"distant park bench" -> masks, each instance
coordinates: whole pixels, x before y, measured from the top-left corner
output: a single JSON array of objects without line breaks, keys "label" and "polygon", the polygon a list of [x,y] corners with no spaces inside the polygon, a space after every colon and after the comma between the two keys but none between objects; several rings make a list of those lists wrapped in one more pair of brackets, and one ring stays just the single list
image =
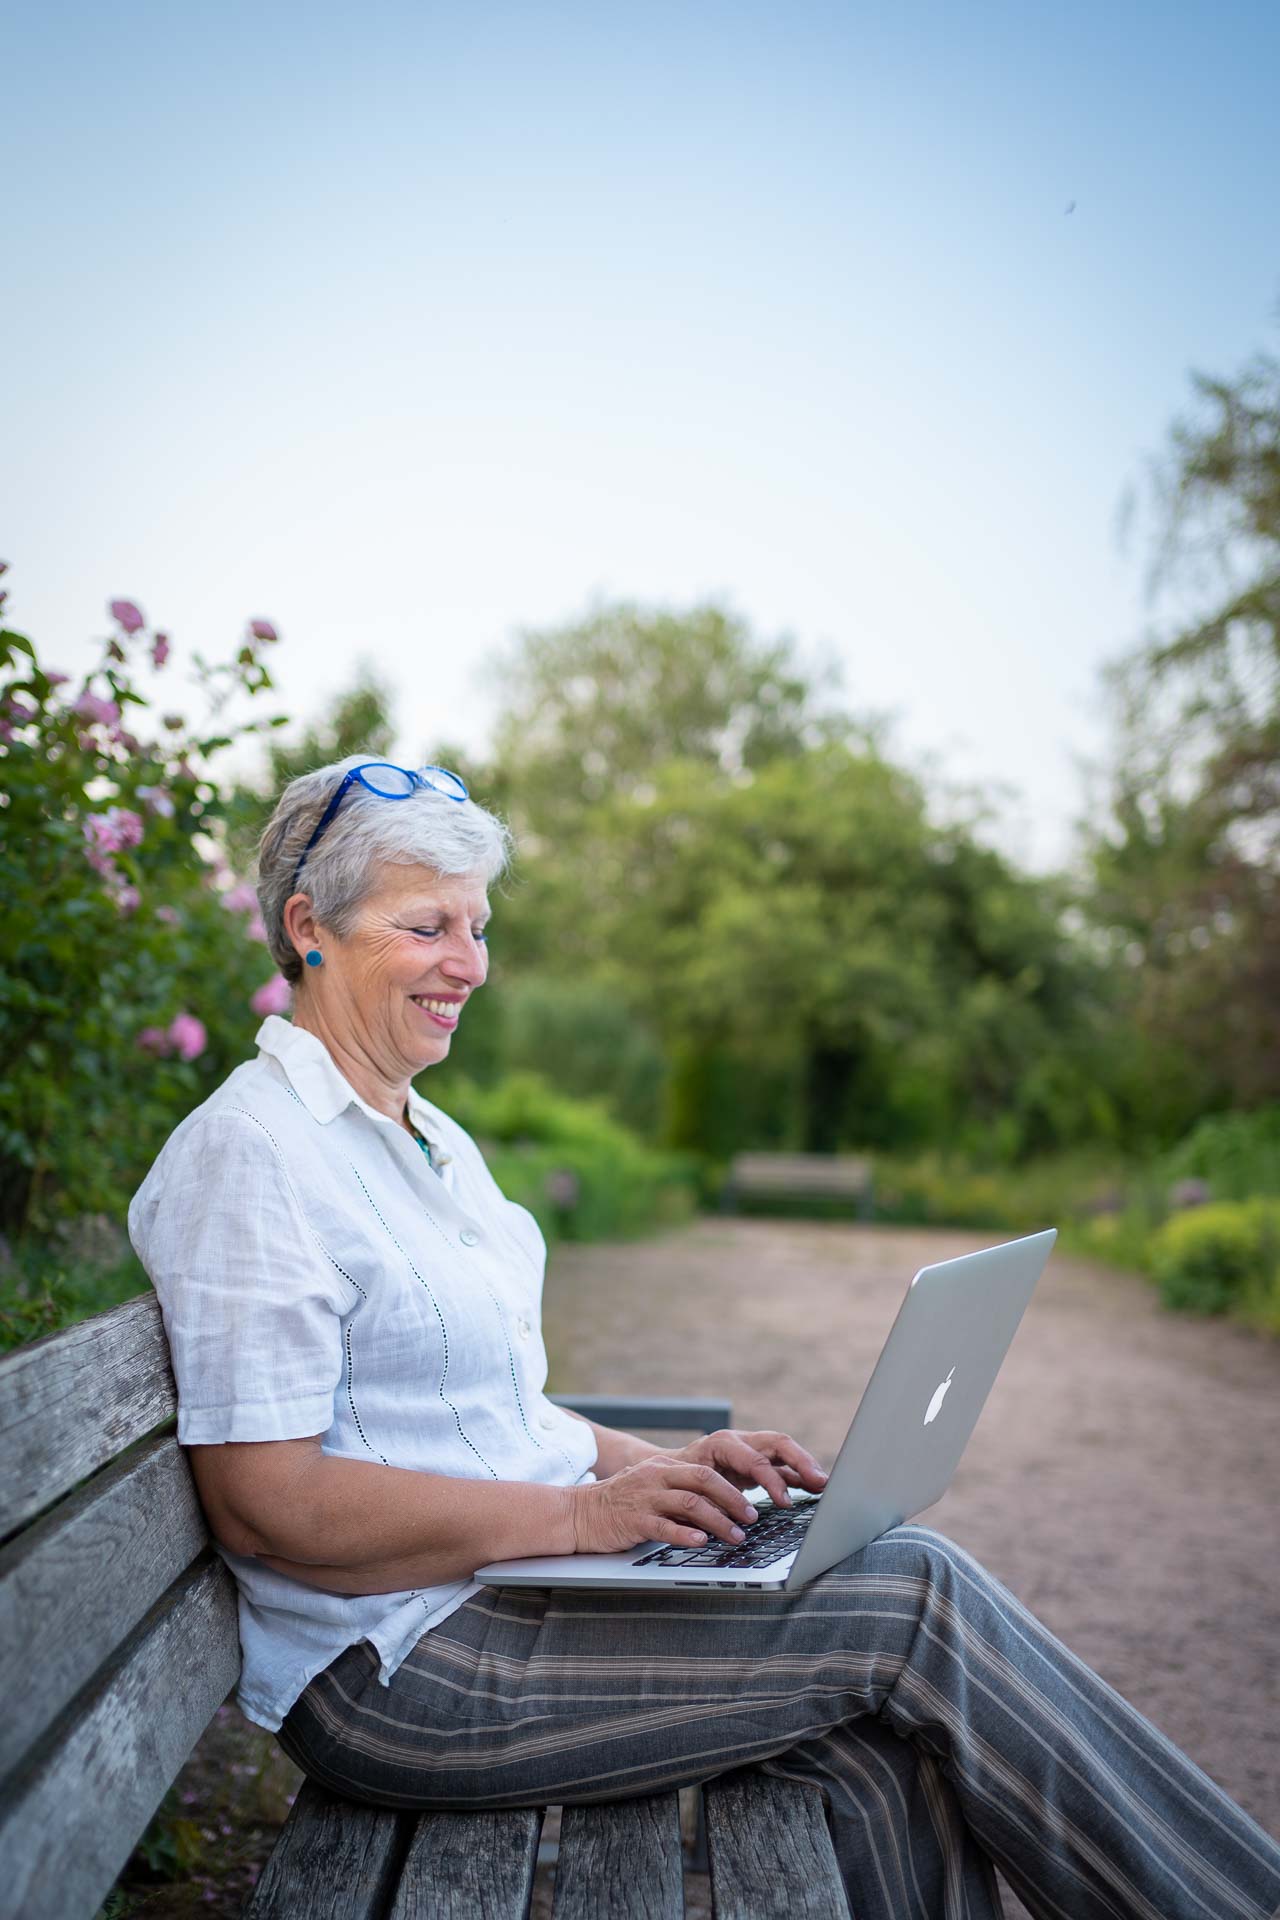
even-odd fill
[{"label": "distant park bench", "polygon": [[722,1195],[722,1209],[732,1212],[755,1206],[781,1207],[789,1211],[802,1211],[806,1203],[821,1202],[821,1211],[828,1212],[847,1203],[859,1218],[871,1218],[873,1198],[872,1164],[869,1158],[853,1155],[749,1152],[737,1155],[731,1162]]},{"label": "distant park bench", "polygon": [[[91,1920],[198,1738],[237,1682],[240,1665],[235,1584],[209,1537],[187,1460],[173,1433],[176,1394],[158,1304],[147,1295],[0,1359],[0,1836],[2,1920]],[[401,1920],[526,1920],[545,1810],[422,1814],[369,1810],[304,1783],[246,1910],[247,1920]],[[849,1914],[818,1793],[747,1768],[707,1784],[702,1795],[714,1914],[721,1920],[796,1920]],[[676,1920],[683,1912],[683,1862],[677,1793],[563,1810],[553,1899],[555,1920]],[[730,1422],[723,1402],[595,1399],[561,1401],[611,1425],[710,1431]]]}]

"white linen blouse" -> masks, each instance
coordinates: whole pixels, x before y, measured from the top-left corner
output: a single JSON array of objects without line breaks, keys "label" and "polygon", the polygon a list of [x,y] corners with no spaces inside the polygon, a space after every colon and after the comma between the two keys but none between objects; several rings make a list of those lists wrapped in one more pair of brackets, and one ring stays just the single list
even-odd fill
[{"label": "white linen blouse", "polygon": [[[129,1233],[159,1297],[178,1387],[178,1440],[188,1446],[320,1436],[325,1453],[436,1474],[565,1485],[591,1479],[596,1449],[591,1428],[548,1401],[540,1313],[546,1246],[533,1216],[503,1196],[469,1134],[411,1091],[409,1117],[432,1145],[432,1164],[406,1130],[359,1099],[318,1038],[272,1015],[257,1033],[258,1058],[239,1067],[171,1135],[130,1206]],[[472,1579],[406,1592],[351,1597],[324,1592],[220,1548],[238,1583],[242,1671],[237,1698],[247,1717],[274,1731],[309,1680],[354,1641],[369,1640],[377,1651],[384,1684],[419,1638],[480,1590]]]}]

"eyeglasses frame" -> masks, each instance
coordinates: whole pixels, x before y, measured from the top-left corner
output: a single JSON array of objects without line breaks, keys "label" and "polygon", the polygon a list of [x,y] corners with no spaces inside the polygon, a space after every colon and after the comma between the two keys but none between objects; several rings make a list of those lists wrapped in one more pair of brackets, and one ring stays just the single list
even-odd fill
[{"label": "eyeglasses frame", "polygon": [[[468,789],[458,774],[449,769],[433,765],[414,771],[383,761],[373,761],[348,770],[339,784],[321,816],[296,865],[290,891],[291,896],[298,891],[298,881],[306,861],[336,815],[349,788],[358,783],[375,797],[394,801],[408,799],[419,788],[427,788],[456,803],[464,803],[469,797]],[[362,778],[366,772],[379,767],[387,767],[408,779],[412,783],[403,794],[389,794],[381,791]],[[442,774],[462,788],[460,793],[451,792],[424,777],[431,773]]]}]

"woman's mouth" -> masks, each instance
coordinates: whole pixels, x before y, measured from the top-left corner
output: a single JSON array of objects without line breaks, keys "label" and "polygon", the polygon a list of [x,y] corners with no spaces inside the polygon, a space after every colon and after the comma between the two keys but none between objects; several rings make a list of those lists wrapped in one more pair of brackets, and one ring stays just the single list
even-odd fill
[{"label": "woman's mouth", "polygon": [[427,996],[410,995],[412,1002],[440,1027],[451,1031],[456,1027],[463,1002],[459,1000],[448,1000]]}]

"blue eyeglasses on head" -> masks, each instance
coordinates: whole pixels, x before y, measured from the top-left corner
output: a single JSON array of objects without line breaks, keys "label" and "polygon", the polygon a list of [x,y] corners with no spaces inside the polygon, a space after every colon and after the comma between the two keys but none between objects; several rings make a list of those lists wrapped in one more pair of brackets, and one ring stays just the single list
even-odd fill
[{"label": "blue eyeglasses on head", "polygon": [[370,762],[349,770],[338,786],[318,822],[297,863],[290,892],[296,892],[303,865],[336,815],[349,788],[357,782],[368,792],[378,797],[396,800],[407,799],[417,788],[428,788],[453,801],[462,802],[468,799],[468,789],[458,774],[440,767],[432,766],[412,771],[383,762]]}]

